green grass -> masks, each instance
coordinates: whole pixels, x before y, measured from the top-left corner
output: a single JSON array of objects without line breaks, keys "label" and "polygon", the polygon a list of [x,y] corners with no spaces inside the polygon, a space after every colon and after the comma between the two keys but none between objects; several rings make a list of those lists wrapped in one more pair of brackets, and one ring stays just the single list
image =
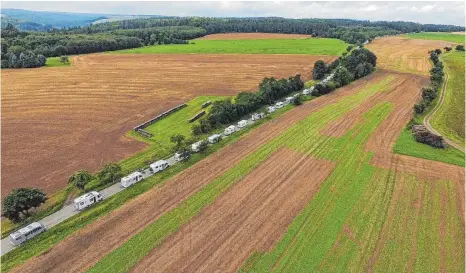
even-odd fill
[{"label": "green grass", "polygon": [[440,55],[445,68],[445,71],[448,76],[448,80],[446,84],[445,98],[443,103],[438,110],[432,117],[430,123],[440,133],[453,141],[464,147],[465,137],[465,52],[452,51]]},{"label": "green grass", "polygon": [[426,159],[431,160],[443,162],[460,166],[465,166],[465,154],[457,149],[450,147],[444,149],[432,147],[428,145],[417,142],[414,138],[409,129],[404,129],[401,133],[395,144],[393,148],[394,153],[412,156]]},{"label": "green grass", "polygon": [[417,33],[403,34],[403,36],[414,39],[433,40],[440,40],[457,43],[460,44],[464,44],[465,42],[465,35],[449,33],[441,32],[420,32],[422,33]]},{"label": "green grass", "polygon": [[240,54],[301,54],[324,55],[338,56],[345,51],[348,44],[338,39],[316,38],[308,39],[272,39],[250,40],[196,40],[191,44],[158,45],[139,48],[116,51],[110,52],[115,54],[128,53],[206,53],[215,54],[219,53]]},{"label": "green grass", "polygon": [[54,67],[67,66],[71,66],[71,60],[70,58],[70,62],[66,63],[64,63],[60,62],[60,57],[48,57],[46,60],[46,66],[49,67]]},{"label": "green grass", "polygon": [[316,80],[311,80],[307,82],[306,82],[304,86],[306,88],[310,88],[319,82]]},{"label": "green grass", "polygon": [[16,266],[21,264],[32,257],[37,256],[47,251],[69,235],[93,222],[99,218],[118,208],[131,199],[145,192],[155,186],[163,184],[171,177],[225,146],[229,145],[237,140],[243,135],[271,119],[282,114],[293,107],[289,105],[273,113],[268,117],[230,136],[226,139],[215,145],[210,147],[204,155],[198,154],[193,154],[189,161],[174,166],[167,169],[163,172],[157,174],[118,193],[113,196],[57,225],[46,232],[38,236],[27,242],[22,246],[11,251],[1,257],[1,264],[2,272],[7,272]]}]

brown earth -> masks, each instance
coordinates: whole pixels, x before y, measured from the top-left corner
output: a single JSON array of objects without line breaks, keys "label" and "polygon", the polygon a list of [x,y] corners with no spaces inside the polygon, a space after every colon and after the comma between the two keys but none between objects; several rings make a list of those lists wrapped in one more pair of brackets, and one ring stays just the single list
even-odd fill
[{"label": "brown earth", "polygon": [[270,33],[222,33],[218,34],[213,34],[204,36],[197,39],[204,40],[236,40],[257,39],[286,39],[307,38],[311,38],[311,35],[299,34],[290,34]]},{"label": "brown earth", "polygon": [[262,252],[269,251],[280,238],[296,215],[302,210],[312,197],[319,189],[320,185],[330,173],[334,167],[334,163],[324,160],[305,156],[288,149],[282,149],[277,151],[268,159],[205,210],[193,220],[167,239],[161,247],[155,249],[134,267],[132,272],[235,272],[255,251]]},{"label": "brown earth", "polygon": [[370,44],[366,45],[367,48],[375,53],[377,57],[377,68],[388,69],[396,71],[407,72],[424,75],[427,75],[432,66],[429,57],[428,51],[438,48],[441,49],[446,46],[453,46],[454,44],[449,42],[441,41],[427,40],[411,39],[398,36],[391,36],[393,37],[375,38]]},{"label": "brown earth", "polygon": [[198,95],[233,95],[243,91],[254,91],[262,78],[274,76],[279,78],[301,73],[304,79],[310,79],[313,64],[317,59],[332,60],[330,56],[288,55],[234,55],[158,54],[140,55],[93,54],[73,57],[71,67],[65,67],[11,70],[2,70],[2,139],[2,198],[14,187],[39,187],[50,193],[64,187],[69,176],[76,170],[85,169],[94,172],[109,161],[118,161],[146,148],[145,144],[122,136],[132,127],[174,106],[187,101]]},{"label": "brown earth", "polygon": [[[266,123],[256,130],[246,135],[231,145],[206,158],[169,180],[164,184],[154,188],[127,203],[122,207],[111,212],[105,216],[74,233],[43,254],[28,260],[28,261],[11,272],[84,272],[113,250],[119,247],[130,238],[139,232],[166,212],[176,207],[190,196],[221,175],[248,155],[254,151],[318,109],[326,105],[332,104],[348,95],[354,94],[366,86],[375,84],[387,75],[385,72],[377,72],[351,85],[337,90],[327,95],[315,99],[299,107],[293,108],[280,117]],[[91,248],[100,251],[86,251]]]}]

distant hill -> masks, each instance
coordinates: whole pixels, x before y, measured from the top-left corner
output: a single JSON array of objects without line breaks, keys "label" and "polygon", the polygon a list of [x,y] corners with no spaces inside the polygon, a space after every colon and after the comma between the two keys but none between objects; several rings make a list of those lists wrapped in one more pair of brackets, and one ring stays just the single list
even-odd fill
[{"label": "distant hill", "polygon": [[84,26],[90,25],[96,23],[140,18],[161,17],[157,15],[125,15],[105,14],[83,13],[54,12],[44,11],[34,11],[18,9],[2,9],[1,14],[2,26],[5,26],[10,23],[20,30],[25,31],[44,31],[56,28],[60,29],[65,28]]}]

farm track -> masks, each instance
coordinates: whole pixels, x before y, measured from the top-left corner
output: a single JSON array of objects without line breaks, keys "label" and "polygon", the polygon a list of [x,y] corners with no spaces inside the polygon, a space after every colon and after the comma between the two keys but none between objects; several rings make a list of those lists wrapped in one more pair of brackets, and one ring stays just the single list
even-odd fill
[{"label": "farm track", "polygon": [[291,34],[269,33],[221,33],[219,34],[213,34],[204,36],[194,40],[234,40],[257,39],[286,39],[307,38],[311,38],[311,35],[297,34]]},{"label": "farm track", "polygon": [[377,67],[379,68],[422,75],[428,75],[432,66],[429,57],[428,51],[438,48],[442,48],[446,46],[452,46],[453,43],[442,41],[422,40],[405,38],[398,36],[394,36],[392,37],[376,38],[369,44],[365,46],[377,55]]},{"label": "farm track", "polygon": [[[29,260],[24,264],[12,270],[12,272],[83,272],[91,267],[102,258],[121,245],[134,235],[142,230],[166,212],[176,207],[203,186],[209,183],[263,145],[278,136],[297,122],[305,118],[316,110],[333,103],[342,98],[356,93],[362,88],[376,83],[382,78],[387,76],[387,72],[378,72],[354,84],[340,89],[328,95],[316,99],[299,107],[294,108],[278,118],[266,123],[259,128],[244,136],[238,141],[203,160],[169,180],[164,184],[143,194],[122,207],[112,212],[70,236],[45,253]],[[88,251],[88,249],[97,249],[100,251]]]},{"label": "farm track", "polygon": [[69,176],[76,170],[85,169],[94,172],[110,161],[118,161],[146,148],[146,144],[122,136],[134,126],[174,106],[187,101],[198,95],[233,95],[243,91],[253,91],[262,78],[273,76],[279,78],[301,73],[304,79],[309,79],[313,63],[318,59],[333,60],[332,56],[290,55],[244,55],[240,58],[236,55],[157,54],[141,55],[92,54],[72,57],[73,66],[67,67],[12,70],[2,70],[2,189],[2,199],[11,189],[22,186],[40,187],[50,194],[64,187]]},{"label": "farm track", "polygon": [[254,251],[264,252],[272,248],[297,214],[309,201],[332,170],[334,166],[332,162],[303,155],[288,149],[284,148],[275,153],[241,181],[193,220],[167,239],[161,247],[155,249],[140,262],[132,271],[137,272],[235,272]]}]

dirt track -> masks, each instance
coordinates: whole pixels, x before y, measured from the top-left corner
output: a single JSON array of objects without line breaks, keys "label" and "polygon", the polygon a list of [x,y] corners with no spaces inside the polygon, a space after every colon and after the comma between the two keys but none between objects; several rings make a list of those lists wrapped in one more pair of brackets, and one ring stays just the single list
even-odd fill
[{"label": "dirt track", "polygon": [[442,49],[446,46],[452,46],[453,43],[442,41],[411,39],[398,36],[391,37],[376,38],[369,44],[365,46],[377,55],[377,68],[388,69],[396,71],[407,72],[424,75],[427,75],[432,66],[429,60],[429,56],[428,51],[438,48]]},{"label": "dirt track", "polygon": [[[289,111],[279,118],[273,120],[261,126],[260,130],[255,130],[233,144],[206,158],[168,181],[163,185],[150,190],[122,207],[112,212],[65,239],[49,251],[37,257],[33,258],[11,272],[81,272],[91,267],[99,260],[157,219],[164,213],[174,208],[194,193],[233,166],[261,146],[279,135],[285,130],[318,109],[348,95],[354,94],[366,85],[371,85],[377,82],[382,78],[386,76],[386,72],[378,72],[352,85],[342,88],[325,96],[320,97],[308,103]],[[99,249],[99,251],[86,251],[90,248]]]},{"label": "dirt track", "polygon": [[202,40],[237,40],[242,39],[240,40],[253,39],[286,39],[307,38],[311,38],[312,36],[311,35],[299,34],[290,34],[270,33],[223,33],[219,34],[213,34],[204,36],[200,38],[197,39]]},{"label": "dirt track", "polygon": [[318,190],[320,185],[330,173],[334,166],[332,162],[311,158],[287,149],[283,149],[276,152],[268,159],[209,207],[205,210],[195,219],[167,239],[161,247],[155,249],[148,255],[134,268],[132,272],[235,272],[254,251],[264,252],[270,250],[278,240],[299,211],[304,207]]},{"label": "dirt track", "polygon": [[50,193],[65,186],[68,177],[75,171],[81,169],[95,171],[108,162],[121,160],[143,149],[145,145],[122,136],[134,126],[167,109],[199,95],[217,94],[222,95],[231,95],[248,90],[255,90],[262,77],[287,77],[300,72],[305,79],[310,77],[312,66],[317,59],[331,60],[333,58],[305,55],[242,55],[240,59],[235,55],[198,55],[192,54],[132,55],[96,54],[83,56],[73,57],[73,65],[68,67],[10,70],[2,70],[2,198],[12,189],[20,186],[39,187]]}]

